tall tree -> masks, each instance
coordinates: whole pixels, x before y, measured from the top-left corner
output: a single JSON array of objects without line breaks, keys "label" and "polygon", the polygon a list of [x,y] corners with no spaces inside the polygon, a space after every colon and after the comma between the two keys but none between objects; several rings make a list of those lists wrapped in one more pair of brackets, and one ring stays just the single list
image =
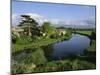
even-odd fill
[{"label": "tall tree", "polygon": [[31,36],[32,36],[32,30],[37,28],[38,23],[32,18],[28,15],[21,15],[21,21],[19,25],[20,26],[27,29],[25,30],[28,30],[28,35]]},{"label": "tall tree", "polygon": [[50,34],[54,33],[54,27],[50,25],[52,24],[49,22],[44,22],[42,26],[43,32],[47,33],[47,35],[51,35]]}]

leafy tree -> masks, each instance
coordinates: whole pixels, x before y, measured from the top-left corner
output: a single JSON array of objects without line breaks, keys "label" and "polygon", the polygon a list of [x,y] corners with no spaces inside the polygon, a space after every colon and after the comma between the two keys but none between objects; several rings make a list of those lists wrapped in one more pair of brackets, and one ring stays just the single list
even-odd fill
[{"label": "leafy tree", "polygon": [[32,36],[33,29],[34,31],[38,29],[37,28],[38,23],[32,18],[28,15],[21,15],[21,17],[22,21],[20,22],[19,26],[24,28],[27,33],[28,31],[28,35],[31,36]]},{"label": "leafy tree", "polygon": [[42,31],[48,35],[50,35],[54,33],[54,27],[50,25],[52,24],[49,22],[44,22],[42,26]]},{"label": "leafy tree", "polygon": [[27,50],[24,52],[25,54],[24,56],[23,53],[19,54],[16,56],[16,60],[22,63],[24,63],[28,64],[33,63],[37,65],[44,64],[46,61],[47,63],[47,60],[44,54],[44,51],[41,49],[34,49],[33,51],[29,50]]},{"label": "leafy tree", "polygon": [[91,39],[95,39],[94,40],[96,39],[96,32],[94,31],[92,31],[91,35]]},{"label": "leafy tree", "polygon": [[12,33],[12,43],[14,43],[15,44],[17,40],[17,36],[13,34],[13,31]]},{"label": "leafy tree", "polygon": [[67,29],[63,26],[61,26],[56,29]]}]

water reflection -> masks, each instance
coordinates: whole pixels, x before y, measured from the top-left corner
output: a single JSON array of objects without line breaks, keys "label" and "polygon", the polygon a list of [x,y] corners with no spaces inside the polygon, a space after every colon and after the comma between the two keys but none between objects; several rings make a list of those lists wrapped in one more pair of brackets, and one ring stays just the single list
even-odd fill
[{"label": "water reflection", "polygon": [[50,44],[52,45],[48,45],[45,47],[46,46],[42,46],[43,51],[44,50],[45,55],[49,61],[50,59],[51,61],[51,57],[54,52],[54,50],[53,45],[55,44]]},{"label": "water reflection", "polygon": [[73,37],[69,40],[61,42],[56,43],[51,45],[46,46],[44,49],[47,57],[49,57],[50,60],[50,58],[53,59],[61,59],[65,57],[67,57],[73,55],[82,55],[84,53],[84,49],[88,48],[90,45],[90,39],[88,37],[81,35],[77,34],[73,34]]}]

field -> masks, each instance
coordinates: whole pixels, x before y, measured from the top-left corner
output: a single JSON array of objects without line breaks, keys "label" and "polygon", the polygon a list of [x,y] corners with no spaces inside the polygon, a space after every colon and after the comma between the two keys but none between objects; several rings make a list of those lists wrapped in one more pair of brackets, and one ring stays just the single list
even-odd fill
[{"label": "field", "polygon": [[93,31],[87,30],[76,30],[76,33],[84,34],[85,35],[89,35],[90,36],[92,32]]}]

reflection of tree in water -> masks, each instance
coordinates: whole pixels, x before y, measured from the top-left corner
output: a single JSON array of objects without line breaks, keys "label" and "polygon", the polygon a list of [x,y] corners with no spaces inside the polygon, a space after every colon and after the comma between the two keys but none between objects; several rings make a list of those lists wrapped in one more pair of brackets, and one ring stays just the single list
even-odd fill
[{"label": "reflection of tree in water", "polygon": [[45,55],[49,61],[50,60],[52,59],[50,58],[53,52],[53,45],[49,45],[45,46],[42,46],[43,51],[44,50]]}]

